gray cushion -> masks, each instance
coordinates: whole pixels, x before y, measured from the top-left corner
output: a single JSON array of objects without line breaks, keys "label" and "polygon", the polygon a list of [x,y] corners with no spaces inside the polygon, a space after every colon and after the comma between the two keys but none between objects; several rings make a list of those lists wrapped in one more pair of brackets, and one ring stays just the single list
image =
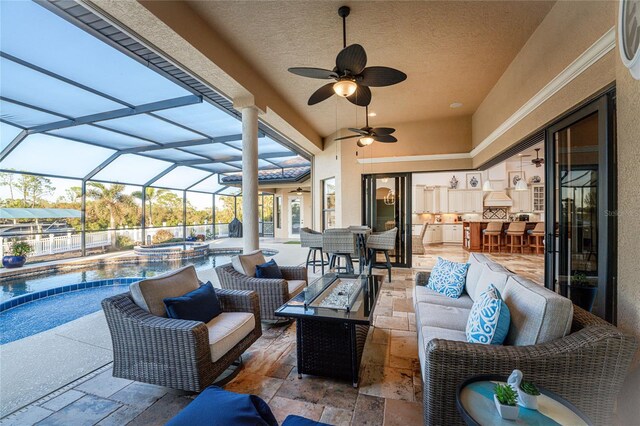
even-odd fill
[{"label": "gray cushion", "polygon": [[483,264],[491,262],[489,258],[485,255],[481,253],[475,253],[470,253],[468,262],[470,265],[467,274],[465,286],[465,290],[472,300],[475,300],[475,295],[480,292],[477,292],[477,285],[481,275],[483,268]]},{"label": "gray cushion", "polygon": [[231,257],[231,262],[234,269],[238,272],[242,274],[246,275],[250,277],[255,277],[255,273],[256,265],[260,265],[266,263],[264,256],[261,250],[259,250],[246,254],[242,254]]},{"label": "gray cushion", "polygon": [[425,326],[438,327],[465,332],[470,309],[466,308],[456,307],[430,303],[418,303],[416,311],[416,324],[419,326]]},{"label": "gray cushion", "polygon": [[225,312],[214,318],[206,324],[208,331],[211,359],[212,362],[216,362],[242,341],[255,327],[255,318],[253,314],[245,312]]},{"label": "gray cushion", "polygon": [[511,316],[511,324],[505,343],[518,346],[539,344],[555,340],[566,335],[570,330],[573,314],[573,305],[570,300],[557,294],[534,282],[519,276],[515,275],[509,278],[502,296],[509,309]]},{"label": "gray cushion", "polygon": [[502,295],[502,293],[506,285],[507,279],[514,274],[499,264],[492,262],[487,263],[483,264],[483,269],[474,291],[471,295],[472,300],[476,300],[479,295],[487,289],[490,284],[493,284]]},{"label": "gray cushion", "polygon": [[473,304],[473,300],[468,295],[464,293],[458,298],[454,299],[423,286],[416,285],[413,290],[414,306],[421,302],[425,302],[444,305],[447,306],[457,307],[470,309]]},{"label": "gray cushion", "polygon": [[193,265],[188,265],[179,269],[148,279],[137,282],[130,285],[130,292],[135,303],[144,310],[156,316],[167,317],[166,308],[162,299],[169,298],[178,297],[183,295],[198,288],[200,284]]},{"label": "gray cushion", "polygon": [[461,341],[466,342],[466,334],[464,331],[454,330],[444,328],[427,326],[417,328],[419,329],[418,338],[418,353],[421,369],[422,377],[426,377],[424,369],[425,361],[424,363],[425,348],[427,343],[433,339],[437,338],[455,341]]}]

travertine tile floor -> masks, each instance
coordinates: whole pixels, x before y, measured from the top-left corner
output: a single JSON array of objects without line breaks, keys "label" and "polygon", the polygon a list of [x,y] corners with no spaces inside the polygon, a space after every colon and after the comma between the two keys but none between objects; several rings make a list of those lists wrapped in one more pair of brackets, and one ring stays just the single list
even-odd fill
[{"label": "travertine tile floor", "polygon": [[[242,371],[224,388],[236,392],[257,394],[267,401],[280,422],[289,414],[297,414],[334,425],[422,425],[422,383],[417,355],[417,341],[415,319],[411,300],[414,270],[394,269],[392,282],[384,281],[374,314],[374,326],[370,330],[362,361],[360,386],[355,390],[350,383],[305,375],[301,380],[297,378],[295,351],[295,323],[278,327],[265,325],[263,336],[243,355],[244,365]],[[111,377],[112,366],[108,365],[4,419],[1,425],[126,425],[162,425],[188,404],[195,395],[160,387]],[[492,254],[493,258],[515,271],[540,282],[543,275],[543,256]],[[431,268],[438,256],[461,261],[466,260],[469,254],[458,246],[430,246],[427,255],[413,257],[416,269]]]}]

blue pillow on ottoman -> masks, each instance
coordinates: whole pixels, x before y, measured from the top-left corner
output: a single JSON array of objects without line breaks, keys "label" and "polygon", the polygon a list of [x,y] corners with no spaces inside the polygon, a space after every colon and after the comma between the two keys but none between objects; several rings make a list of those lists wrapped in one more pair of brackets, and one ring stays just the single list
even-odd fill
[{"label": "blue pillow on ottoman", "polygon": [[459,298],[463,292],[466,281],[466,275],[469,267],[469,263],[458,263],[446,260],[438,257],[437,263],[432,270],[427,285],[428,288],[451,298]]},{"label": "blue pillow on ottoman", "polygon": [[474,303],[468,318],[466,329],[466,335],[468,343],[475,343],[501,345],[504,341],[508,333],[510,324],[510,312],[505,302],[503,301],[499,292],[493,284],[490,284],[488,288],[480,294],[478,298]]},{"label": "blue pillow on ottoman", "polygon": [[210,321],[222,312],[221,306],[211,282],[208,282],[202,285],[197,289],[178,297],[163,299],[167,312],[168,318],[198,321],[206,323]]},{"label": "blue pillow on ottoman", "polygon": [[278,279],[282,279],[284,278],[279,267],[273,258],[264,264],[256,265],[256,270],[255,274],[256,278]]},{"label": "blue pillow on ottoman", "polygon": [[168,422],[165,426],[279,426],[268,405],[259,396],[233,393],[216,386],[209,386],[185,408]]}]

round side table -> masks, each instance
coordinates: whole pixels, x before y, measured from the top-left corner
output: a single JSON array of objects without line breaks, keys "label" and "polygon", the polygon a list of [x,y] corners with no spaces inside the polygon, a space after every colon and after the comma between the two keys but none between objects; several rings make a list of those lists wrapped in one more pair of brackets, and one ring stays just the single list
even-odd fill
[{"label": "round side table", "polygon": [[519,412],[518,417],[515,421],[502,419],[497,410],[493,399],[494,387],[498,384],[506,384],[506,377],[494,375],[482,375],[469,378],[457,387],[456,398],[456,403],[458,410],[466,424],[472,426],[507,425],[570,425],[574,426],[583,425],[592,426],[592,421],[572,404],[558,395],[543,388],[538,387],[541,394],[538,398],[539,410],[532,410],[519,406]]}]

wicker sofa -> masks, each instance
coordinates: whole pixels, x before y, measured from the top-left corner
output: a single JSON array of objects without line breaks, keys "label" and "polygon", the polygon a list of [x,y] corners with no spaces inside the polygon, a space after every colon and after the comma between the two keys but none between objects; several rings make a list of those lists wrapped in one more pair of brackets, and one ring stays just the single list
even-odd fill
[{"label": "wicker sofa", "polygon": [[[456,408],[456,386],[471,376],[486,374],[508,375],[517,368],[523,371],[525,377],[564,397],[580,409],[596,424],[611,424],[616,400],[637,347],[635,337],[624,334],[610,324],[572,304],[569,300],[539,285],[514,274],[481,254],[471,253],[465,293],[458,299],[451,299],[425,287],[429,277],[429,272],[418,272],[413,296],[419,344],[419,355],[423,380],[424,421],[426,425],[464,424]],[[484,345],[467,343],[465,331],[466,320],[474,300],[489,284],[493,283],[501,292],[511,314],[511,324],[505,345]]]},{"label": "wicker sofa", "polygon": [[261,251],[257,251],[246,255],[234,256],[231,263],[216,267],[216,271],[221,287],[228,290],[243,290],[254,291],[259,295],[261,319],[273,321],[282,319],[274,315],[275,310],[299,293],[306,287],[308,281],[307,268],[303,266],[297,267],[279,267],[284,279],[268,279],[255,277],[255,265],[266,263]]},{"label": "wicker sofa", "polygon": [[258,296],[255,292],[214,289],[224,312],[207,323],[168,318],[162,300],[167,297],[177,297],[197,288],[200,284],[193,266],[189,265],[163,275],[132,284],[129,292],[102,300],[102,305],[111,335],[114,355],[113,376],[189,391],[199,392],[208,386],[241,356],[262,334]]}]

